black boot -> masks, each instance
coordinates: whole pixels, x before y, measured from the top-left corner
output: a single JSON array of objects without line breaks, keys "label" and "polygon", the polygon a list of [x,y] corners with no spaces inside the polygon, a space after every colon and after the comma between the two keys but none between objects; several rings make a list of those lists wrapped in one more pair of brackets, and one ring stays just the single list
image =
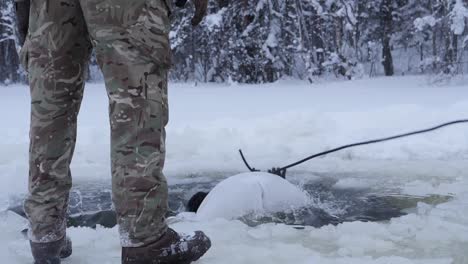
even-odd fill
[{"label": "black boot", "polygon": [[159,241],[153,242],[155,243],[143,247],[133,248],[122,248],[122,264],[188,264],[201,258],[208,250],[211,246],[211,241],[202,231],[196,231],[192,236],[182,236],[173,230],[169,228],[167,232]]},{"label": "black boot", "polygon": [[35,260],[34,264],[60,264],[62,259],[69,257],[72,253],[72,241],[67,237],[58,241],[47,243],[38,243],[30,242],[32,254]]}]

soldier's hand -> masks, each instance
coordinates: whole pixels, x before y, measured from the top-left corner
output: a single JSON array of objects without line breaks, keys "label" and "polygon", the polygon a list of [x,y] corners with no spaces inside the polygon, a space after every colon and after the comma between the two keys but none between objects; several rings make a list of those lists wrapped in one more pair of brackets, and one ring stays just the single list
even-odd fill
[{"label": "soldier's hand", "polygon": [[19,37],[20,45],[23,45],[25,41],[28,31],[29,24],[30,4],[30,0],[25,0],[21,1],[15,2],[15,8],[17,19],[17,26]]},{"label": "soldier's hand", "polygon": [[[192,0],[193,3],[195,7],[195,14],[192,20],[192,25],[195,26],[199,25],[203,19],[206,14],[208,6],[208,0]],[[184,7],[187,1],[188,0],[177,0],[176,2],[176,6],[180,7]]]}]

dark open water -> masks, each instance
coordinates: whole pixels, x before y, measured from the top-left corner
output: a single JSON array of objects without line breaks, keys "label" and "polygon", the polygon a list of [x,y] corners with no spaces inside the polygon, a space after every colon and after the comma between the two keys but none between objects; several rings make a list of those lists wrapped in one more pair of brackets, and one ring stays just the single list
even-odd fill
[{"label": "dark open water", "polygon": [[[302,226],[302,225],[318,227],[330,224],[337,224],[350,221],[384,221],[404,215],[409,211],[415,208],[418,202],[424,202],[430,204],[437,204],[449,201],[451,197],[438,195],[421,197],[402,195],[394,192],[382,191],[378,192],[374,189],[334,188],[337,179],[325,176],[317,180],[310,181],[302,184],[302,188],[308,192],[314,202],[310,207],[294,211],[277,213],[272,215],[256,215],[246,216],[240,219],[250,225],[256,225],[267,222],[275,222]],[[112,209],[110,182],[99,182],[76,183],[70,195],[69,212],[69,226],[81,226],[94,227],[98,224],[107,227],[115,226],[115,215]],[[172,216],[185,210],[185,204],[192,195],[199,191],[209,191],[225,177],[214,177],[214,180],[186,180],[185,183],[173,184],[169,185],[169,209],[168,216]],[[11,197],[10,208],[14,211],[22,215],[22,205],[23,196]]]}]

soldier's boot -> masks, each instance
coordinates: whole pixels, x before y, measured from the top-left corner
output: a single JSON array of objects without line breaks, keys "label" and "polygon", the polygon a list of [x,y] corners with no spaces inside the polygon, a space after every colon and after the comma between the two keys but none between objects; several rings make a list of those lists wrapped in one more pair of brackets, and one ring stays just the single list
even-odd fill
[{"label": "soldier's boot", "polygon": [[34,264],[60,264],[62,259],[69,257],[72,253],[72,241],[67,237],[58,241],[46,243],[38,243],[30,242],[32,254],[34,258]]},{"label": "soldier's boot", "polygon": [[169,228],[165,235],[159,240],[149,245],[143,247],[129,248],[122,248],[122,264],[189,264],[199,259],[208,251],[211,246],[211,241],[203,232],[199,231],[194,232],[192,235],[181,235]]}]

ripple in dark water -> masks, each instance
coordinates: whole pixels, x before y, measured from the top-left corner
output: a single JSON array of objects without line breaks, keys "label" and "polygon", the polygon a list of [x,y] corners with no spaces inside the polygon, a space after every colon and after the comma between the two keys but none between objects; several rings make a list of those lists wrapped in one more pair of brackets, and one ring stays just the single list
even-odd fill
[{"label": "ripple in dark water", "polygon": [[[380,193],[376,194],[375,190],[350,188],[335,188],[336,179],[325,177],[319,180],[310,181],[302,185],[303,189],[308,192],[314,202],[307,208],[302,208],[298,210],[267,215],[249,215],[239,218],[245,223],[252,226],[270,222],[281,223],[291,225],[320,227],[326,225],[354,221],[384,221],[404,215],[411,209],[416,207],[418,202],[424,202],[430,204],[436,204],[447,202],[452,197],[436,195],[421,197]],[[79,226],[92,227],[99,225],[106,227],[112,227],[116,225],[115,215],[111,200],[111,192],[109,183],[99,182],[92,183],[78,183],[71,191],[68,213],[69,217],[68,225],[75,227]],[[185,205],[192,195],[200,191],[210,191],[222,178],[215,179],[217,180],[190,182],[169,185],[169,211],[167,216],[173,216],[180,212],[185,211]],[[22,205],[23,197],[13,197],[10,202],[12,211],[24,216]]]}]

